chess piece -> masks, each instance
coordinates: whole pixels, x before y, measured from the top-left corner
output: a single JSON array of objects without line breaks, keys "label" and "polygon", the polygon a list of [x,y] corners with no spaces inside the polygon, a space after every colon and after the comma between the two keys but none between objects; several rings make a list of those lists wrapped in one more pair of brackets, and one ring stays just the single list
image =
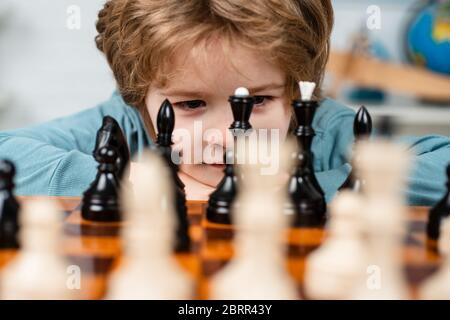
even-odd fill
[{"label": "chess piece", "polygon": [[17,237],[19,229],[18,217],[19,215],[19,204],[13,192],[14,186],[14,182],[13,182],[16,171],[13,163],[7,160],[0,160],[0,249],[15,249],[19,248],[19,243]]},{"label": "chess piece", "polygon": [[224,158],[225,166],[224,173],[224,177],[218,185],[215,191],[210,195],[207,210],[207,219],[212,222],[224,224],[231,224],[231,209],[237,193],[237,178],[234,171],[233,161],[234,155],[231,150],[225,153]]},{"label": "chess piece", "polygon": [[308,298],[319,299],[346,299],[349,293],[354,286],[357,279],[366,266],[365,251],[361,230],[361,218],[364,208],[363,201],[360,195],[347,191],[343,191],[334,199],[330,206],[329,234],[324,243],[315,251],[309,255],[306,262],[305,281],[305,290]]},{"label": "chess piece", "polygon": [[[358,143],[358,142],[369,138],[372,132],[372,120],[370,115],[367,109],[363,105],[358,111],[355,116],[353,130],[355,138],[355,142]],[[348,189],[352,190],[356,192],[360,192],[362,188],[364,183],[362,180],[355,176],[353,169],[349,175],[347,179],[339,189],[340,190]],[[358,159],[352,159],[352,164]]]},{"label": "chess piece", "polygon": [[392,143],[387,138],[371,141],[364,141],[357,145],[355,150],[358,160],[355,165],[356,172],[365,182],[365,208],[363,218],[363,232],[366,240],[367,264],[367,271],[362,274],[352,295],[353,299],[409,299],[408,291],[401,258],[401,246],[405,231],[405,202],[402,195],[405,188],[406,177],[411,163],[411,157],[407,150],[402,146]]},{"label": "chess piece", "polygon": [[441,224],[441,220],[447,220],[450,214],[450,163],[447,167],[447,189],[446,193],[442,199],[430,210],[428,220],[427,229],[427,233],[428,239],[435,241],[439,240]]},{"label": "chess piece", "polygon": [[124,178],[125,174],[125,170],[128,165],[130,161],[130,153],[127,141],[123,132],[119,124],[113,117],[109,116],[105,116],[101,127],[97,133],[96,142],[94,152],[94,158],[97,151],[103,147],[107,146],[111,146],[115,148],[118,153],[117,161],[116,165],[117,171],[117,176],[120,183]]},{"label": "chess piece", "polygon": [[311,150],[312,140],[315,134],[312,123],[318,103],[311,98],[315,87],[315,83],[305,82],[300,82],[300,87],[302,95],[302,99],[293,101],[292,106],[294,110],[298,126],[294,133],[298,141],[297,166],[289,182],[288,188],[291,200],[286,206],[286,213],[295,217],[293,220],[295,226],[318,226],[323,225],[326,221],[326,205],[324,193],[319,184],[315,175],[313,166],[314,156]]},{"label": "chess piece", "polygon": [[173,160],[172,146],[173,144],[172,137],[175,126],[175,115],[172,104],[166,99],[162,104],[159,110],[157,118],[157,127],[158,131],[156,140],[157,146],[156,151],[161,154],[170,170],[170,175],[173,182],[173,186],[175,193],[176,210],[178,218],[178,225],[177,234],[178,234],[175,245],[175,250],[178,252],[189,251],[190,245],[190,239],[188,231],[189,224],[187,214],[186,200],[185,185],[179,177],[178,175],[179,169],[178,165]]},{"label": "chess piece", "polygon": [[170,179],[170,173],[164,161],[155,152],[147,151],[142,155],[142,165],[133,185],[133,189],[125,187],[122,192],[122,199],[127,222],[123,230],[126,258],[118,270],[113,273],[111,277],[107,299],[190,299],[194,289],[192,281],[181,268],[173,256],[174,237],[177,223],[173,198],[173,190]]},{"label": "chess piece", "polygon": [[419,297],[422,299],[431,300],[450,300],[450,249],[449,251],[450,243],[450,219],[446,219],[442,224],[442,239],[440,239],[439,244],[446,248],[440,248],[440,252],[445,252],[441,266],[439,270],[428,279],[424,283],[420,289]]},{"label": "chess piece", "polygon": [[283,208],[285,192],[274,192],[276,177],[268,175],[261,175],[261,166],[246,164],[242,168],[245,176],[237,199],[239,206],[233,214],[233,219],[237,227],[237,232],[234,240],[236,251],[234,258],[220,271],[212,278],[211,293],[210,299],[236,300],[289,299],[294,299],[298,298],[296,287],[285,267],[285,253],[282,238],[284,229],[287,225],[287,216],[283,214]]},{"label": "chess piece", "polygon": [[117,170],[117,162],[118,154],[115,148],[111,146],[106,146],[99,149],[96,154],[95,157],[98,163],[99,163],[97,175],[95,179],[87,190],[83,195],[81,209],[82,217],[87,220],[101,222],[115,222],[121,220],[121,215],[118,198],[119,186],[118,178],[116,174]]},{"label": "chess piece", "polygon": [[228,100],[232,109],[233,121],[229,128],[234,140],[233,151],[227,151],[224,156],[224,161],[226,165],[223,178],[209,198],[207,212],[207,219],[213,223],[232,224],[231,213],[231,209],[235,201],[239,180],[235,173],[237,165],[242,162],[237,149],[240,145],[248,143],[247,137],[252,131],[252,127],[249,121],[254,105],[254,97],[250,96],[248,89],[241,87],[235,90],[234,95],[230,96]]},{"label": "chess piece", "polygon": [[[250,143],[250,135],[254,133],[253,128],[249,120],[252,113],[255,101],[255,97],[251,96],[248,89],[244,87],[238,87],[233,94],[228,100],[233,114],[233,121],[229,128],[229,130],[233,137],[233,147],[234,157],[233,161],[235,168],[241,164],[245,163],[248,152],[246,148]],[[239,184],[239,180],[243,178],[242,169],[240,174],[237,178],[237,184]]]},{"label": "chess piece", "polygon": [[234,95],[230,96],[228,100],[231,107],[234,120],[229,129],[233,131],[234,130],[238,130],[246,132],[252,129],[252,127],[249,121],[250,117],[252,113],[255,101],[253,96],[251,96],[247,88],[241,87],[235,90]]},{"label": "chess piece", "polygon": [[21,299],[34,300],[57,300],[72,299],[78,296],[77,291],[70,287],[68,270],[69,264],[64,258],[59,255],[59,247],[61,237],[62,215],[59,208],[53,201],[45,199],[25,201],[21,215],[21,232],[20,237],[22,248],[14,259],[4,269],[2,275],[2,299],[15,300]]},{"label": "chess piece", "polygon": [[156,140],[157,146],[158,151],[163,155],[169,167],[176,175],[172,176],[178,188],[184,191],[184,184],[177,174],[179,169],[177,164],[173,161],[173,157],[172,148],[173,142],[172,137],[175,126],[175,115],[172,104],[170,103],[168,99],[165,99],[160,107],[157,117],[157,136]]},{"label": "chess piece", "polygon": [[353,129],[355,137],[357,141],[366,138],[370,137],[370,136],[372,132],[372,120],[370,114],[365,106],[361,106],[355,116],[354,124],[354,128]]},{"label": "chess piece", "polygon": [[287,203],[286,207],[288,215],[293,216],[292,221],[294,227],[311,227],[323,225],[325,222],[324,201],[323,197],[315,187],[310,178],[311,177],[310,170],[306,164],[307,160],[306,159],[307,155],[301,152],[296,154],[297,158],[297,163],[294,169],[294,173],[291,177],[288,185],[291,202]]}]

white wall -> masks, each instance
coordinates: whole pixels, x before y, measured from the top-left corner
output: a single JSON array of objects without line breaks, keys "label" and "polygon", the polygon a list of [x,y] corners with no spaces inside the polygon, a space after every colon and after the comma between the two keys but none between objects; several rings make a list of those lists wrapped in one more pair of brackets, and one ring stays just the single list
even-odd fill
[{"label": "white wall", "polygon": [[380,39],[386,47],[394,60],[398,61],[403,60],[403,42],[404,25],[410,18],[414,10],[417,0],[399,0],[395,1],[389,0],[333,0],[333,5],[335,9],[335,24],[333,32],[332,43],[333,47],[338,48],[349,48],[349,38],[362,27],[366,27],[366,22],[369,15],[366,12],[369,6],[374,5],[378,6],[381,11],[381,28],[378,30],[373,30],[369,31],[370,36],[376,39]]},{"label": "white wall", "polygon": [[[41,122],[56,117],[63,116],[94,105],[109,96],[114,88],[113,78],[105,60],[96,48],[94,44],[96,15],[104,0],[1,0],[1,10],[8,13],[0,28],[0,92],[7,93],[7,110],[0,111],[0,128],[11,128]],[[81,30],[70,30],[66,25],[68,15],[67,8],[74,4],[81,8]]]}]

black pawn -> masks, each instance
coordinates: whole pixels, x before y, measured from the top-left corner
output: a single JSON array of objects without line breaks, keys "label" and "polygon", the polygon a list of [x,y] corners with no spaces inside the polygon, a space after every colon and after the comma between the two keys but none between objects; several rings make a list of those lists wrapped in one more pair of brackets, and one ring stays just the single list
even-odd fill
[{"label": "black pawn", "polygon": [[120,182],[124,179],[126,169],[130,161],[130,153],[127,141],[123,132],[119,124],[113,117],[109,116],[104,116],[101,128],[97,132],[96,142],[94,152],[94,158],[96,152],[103,147],[107,146],[111,146],[115,148],[118,153],[117,164],[116,163],[117,171],[117,176]]},{"label": "black pawn", "polygon": [[157,128],[158,132],[156,141],[157,145],[157,150],[164,158],[170,170],[172,180],[175,194],[177,219],[178,225],[177,225],[175,249],[176,252],[184,252],[189,251],[190,247],[189,226],[186,202],[185,185],[179,177],[178,175],[179,169],[178,164],[173,161],[172,154],[172,146],[173,144],[172,137],[175,126],[175,114],[171,103],[166,99],[162,104],[159,110],[157,118]]},{"label": "black pawn", "polygon": [[17,238],[19,229],[18,214],[19,216],[19,204],[13,193],[14,185],[14,179],[16,171],[13,163],[7,160],[0,160],[0,249],[15,249],[19,248],[19,243]]},{"label": "black pawn", "polygon": [[223,224],[231,224],[231,216],[232,206],[235,200],[237,193],[237,178],[234,171],[233,160],[234,156],[232,151],[227,151],[224,156],[225,169],[224,170],[224,176],[215,191],[210,195],[207,210],[207,219],[212,222]]},{"label": "black pawn", "polygon": [[253,129],[249,121],[250,117],[252,113],[255,101],[254,97],[249,95],[250,96],[238,96],[234,95],[229,97],[228,101],[229,101],[231,107],[234,120],[229,129],[233,132],[235,130],[244,132]]},{"label": "black pawn", "polygon": [[114,147],[110,146],[106,146],[99,149],[95,154],[95,158],[99,164],[97,175],[95,179],[87,190],[83,195],[81,207],[82,217],[87,220],[101,222],[114,222],[122,220],[119,205],[119,181],[117,175],[117,163],[118,153]]},{"label": "black pawn", "polygon": [[[358,111],[355,116],[353,127],[353,130],[356,142],[369,138],[372,132],[372,120],[370,115],[367,109],[363,105]],[[339,189],[340,190],[348,189],[356,192],[360,192],[364,184],[362,180],[355,176],[353,169],[346,180],[343,184]],[[356,160],[354,158],[352,162]]]},{"label": "black pawn", "polygon": [[319,184],[315,175],[313,166],[314,158],[311,148],[313,138],[315,134],[312,124],[316,110],[318,106],[317,101],[312,101],[294,100],[292,104],[298,125],[294,133],[298,142],[299,150],[296,155],[297,164],[294,173],[289,181],[288,190],[291,202],[287,204],[287,213],[295,216],[293,222],[295,226],[306,226],[311,227],[324,225],[326,218],[326,203],[323,191]]},{"label": "black pawn", "polygon": [[[212,222],[224,224],[232,224],[231,214],[233,205],[237,194],[237,190],[239,182],[235,172],[236,158],[235,160],[236,152],[229,150],[224,155],[224,164],[225,162],[224,176],[214,192],[210,195],[207,210],[207,219]],[[230,126],[229,129],[233,136],[234,140],[234,147],[237,146],[238,137],[245,138],[248,133],[252,131],[252,126],[249,120],[252,113],[255,101],[254,97],[249,95],[235,95],[230,96],[228,100],[233,114],[233,121]]]},{"label": "black pawn", "polygon": [[447,191],[443,198],[430,210],[429,215],[427,227],[427,235],[429,239],[434,240],[438,240],[440,236],[440,229],[442,220],[447,218],[450,214],[450,164],[447,167]]}]

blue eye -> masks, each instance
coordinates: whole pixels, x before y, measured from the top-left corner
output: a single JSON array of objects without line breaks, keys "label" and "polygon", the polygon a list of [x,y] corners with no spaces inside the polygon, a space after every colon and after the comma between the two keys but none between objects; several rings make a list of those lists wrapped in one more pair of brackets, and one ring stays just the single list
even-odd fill
[{"label": "blue eye", "polygon": [[183,101],[175,103],[173,105],[178,108],[186,110],[192,110],[207,106],[206,105],[206,103],[204,101],[200,100],[191,100],[187,101]]},{"label": "blue eye", "polygon": [[254,106],[257,107],[261,107],[263,106],[268,102],[274,99],[273,98],[272,96],[254,96],[255,101]]}]

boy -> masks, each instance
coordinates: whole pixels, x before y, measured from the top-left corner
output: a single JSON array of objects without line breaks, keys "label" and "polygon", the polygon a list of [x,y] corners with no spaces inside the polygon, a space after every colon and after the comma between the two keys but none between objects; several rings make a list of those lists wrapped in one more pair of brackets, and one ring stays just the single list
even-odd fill
[{"label": "boy", "polygon": [[[328,56],[333,14],[330,0],[264,0],[256,1],[234,0],[109,0],[99,14],[96,42],[99,49],[105,54],[117,81],[118,91],[106,102],[97,107],[67,118],[59,119],[35,127],[0,133],[0,156],[12,159],[18,166],[18,194],[80,195],[94,178],[97,164],[91,156],[97,131],[104,115],[111,115],[119,122],[126,135],[132,154],[136,154],[151,143],[155,136],[156,114],[163,100],[167,98],[173,104],[176,115],[176,128],[187,130],[203,147],[212,141],[194,135],[196,121],[201,121],[203,130],[220,129],[225,137],[232,119],[231,111],[227,100],[237,87],[247,87],[257,101],[250,121],[254,128],[278,129],[282,139],[288,134],[292,119],[290,101],[298,96],[297,81],[302,80],[315,81],[318,85],[314,95],[316,99],[321,98],[320,86]],[[353,138],[352,130],[353,111],[330,100],[323,99],[314,119],[316,134],[313,144],[317,177],[329,201],[348,175],[351,168],[345,159]],[[414,171],[411,175],[407,192],[410,203],[428,205],[437,201],[444,191],[444,169],[450,160],[450,141],[443,137],[406,138],[416,154]],[[188,199],[205,199],[221,179],[223,166],[219,164],[196,163],[180,165],[180,177],[185,182]],[[216,147],[226,149],[226,143],[215,141]],[[134,169],[139,164],[131,163],[131,180]]]}]

